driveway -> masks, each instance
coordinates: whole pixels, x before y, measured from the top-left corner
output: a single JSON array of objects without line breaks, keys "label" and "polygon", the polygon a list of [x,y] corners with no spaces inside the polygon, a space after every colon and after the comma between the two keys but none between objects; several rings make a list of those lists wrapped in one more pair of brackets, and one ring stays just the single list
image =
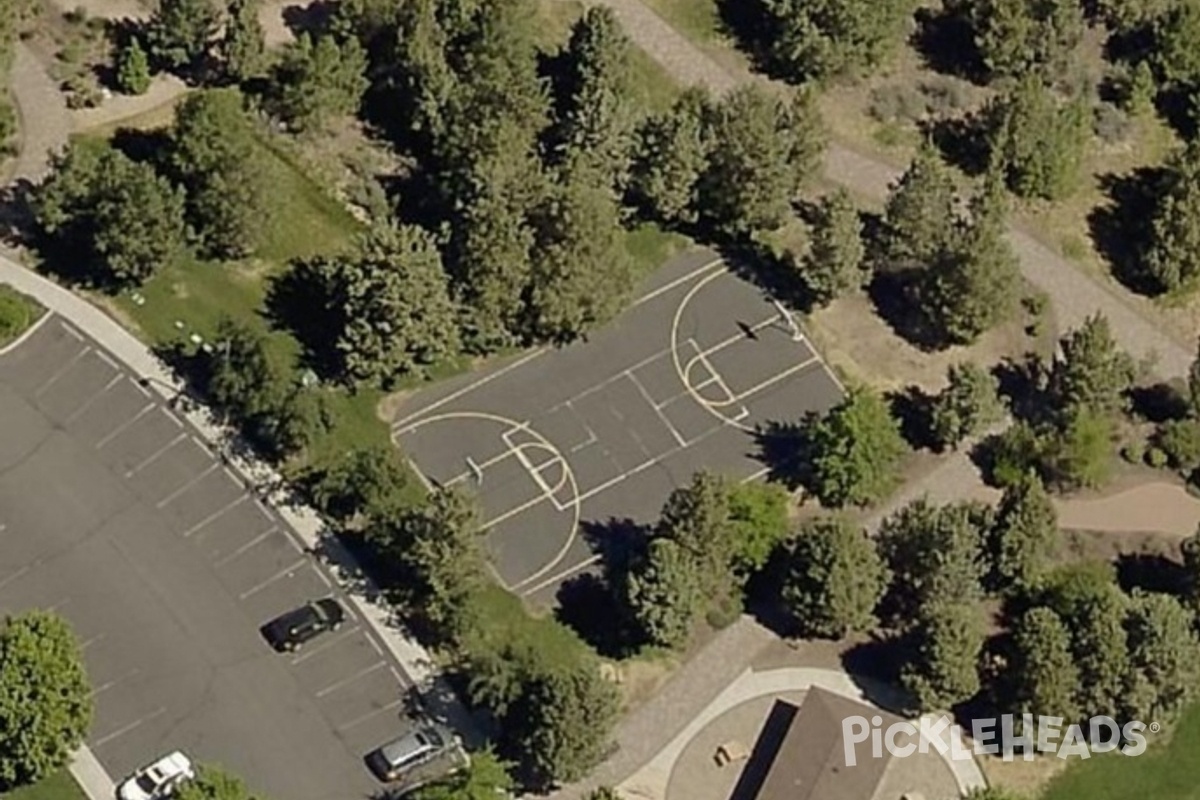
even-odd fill
[{"label": "driveway", "polygon": [[99,346],[57,316],[49,316],[24,342],[0,357],[0,613],[15,613],[32,608],[53,608],[70,620],[82,641],[95,696],[96,716],[88,743],[105,769],[118,779],[165,751],[181,748],[200,761],[217,762],[244,776],[255,789],[276,800],[321,800],[372,795],[379,788],[361,764],[362,755],[399,730],[408,682],[348,603],[349,624],[290,657],[271,652],[257,631],[264,621],[311,598],[339,593],[274,513],[247,492],[237,478],[174,413]]}]

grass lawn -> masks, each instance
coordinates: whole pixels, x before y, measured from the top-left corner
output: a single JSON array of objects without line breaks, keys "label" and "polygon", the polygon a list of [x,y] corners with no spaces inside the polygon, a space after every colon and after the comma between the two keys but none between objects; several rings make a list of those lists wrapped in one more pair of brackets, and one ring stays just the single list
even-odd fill
[{"label": "grass lawn", "polygon": [[0,285],[0,348],[16,339],[40,317],[44,310],[36,301],[7,285]]},{"label": "grass lawn", "polygon": [[1092,757],[1086,760],[1074,762],[1049,784],[1039,800],[1125,800],[1136,797],[1151,798],[1155,800],[1200,800],[1200,759],[1196,755],[1200,750],[1200,704],[1192,705],[1174,729],[1166,746],[1154,742],[1154,734],[1146,733],[1149,745],[1145,753],[1136,757],[1128,757],[1115,753]]},{"label": "grass lawn", "polygon": [[719,44],[723,39],[722,33],[724,26],[720,16],[718,0],[646,0],[646,4],[673,27],[695,42],[706,45]]},{"label": "grass lawn", "polygon": [[0,795],[5,800],[86,800],[86,797],[67,770],[63,770],[46,778],[39,783],[28,786]]},{"label": "grass lawn", "polygon": [[477,629],[467,637],[469,648],[478,647],[484,651],[497,652],[507,645],[517,653],[538,652],[539,663],[568,667],[579,663],[592,654],[591,648],[571,629],[554,619],[530,616],[521,599],[498,586],[488,586],[477,600]]}]

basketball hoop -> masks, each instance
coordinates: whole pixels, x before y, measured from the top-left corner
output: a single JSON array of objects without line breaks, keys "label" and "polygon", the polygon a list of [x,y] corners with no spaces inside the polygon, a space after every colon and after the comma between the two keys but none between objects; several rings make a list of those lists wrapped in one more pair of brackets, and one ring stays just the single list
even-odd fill
[{"label": "basketball hoop", "polygon": [[777,300],[771,300],[780,315],[780,320],[788,329],[793,340],[797,342],[803,340],[803,334],[798,324],[795,319],[793,312]]}]

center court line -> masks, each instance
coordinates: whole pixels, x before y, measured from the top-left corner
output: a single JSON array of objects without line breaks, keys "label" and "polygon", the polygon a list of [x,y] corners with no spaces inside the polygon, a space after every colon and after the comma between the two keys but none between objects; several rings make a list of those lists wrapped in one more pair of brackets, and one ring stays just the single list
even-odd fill
[{"label": "center court line", "polygon": [[239,600],[245,600],[263,590],[273,583],[284,578],[292,575],[301,567],[308,563],[307,558],[301,558],[289,566],[283,569],[251,588],[247,590],[239,595]]},{"label": "center court line", "polygon": [[96,443],[95,449],[101,449],[136,423],[146,414],[156,407],[155,402],[150,402],[133,416],[123,422],[112,431]]},{"label": "center court line", "polygon": [[155,711],[104,736],[93,741],[91,745],[92,749],[98,749],[114,739],[125,734],[130,732],[145,723],[166,713],[166,707],[159,707]]},{"label": "center court line", "polygon": [[381,660],[368,667],[363,669],[356,673],[327,686],[313,694],[317,698],[322,698],[378,670],[383,667],[387,666],[387,662]]},{"label": "center court line", "polygon": [[160,500],[156,502],[156,508],[160,509],[177,499],[204,479],[209,475],[217,470],[220,466],[218,462],[214,462],[208,467],[176,489],[171,492]]},{"label": "center court line", "polygon": [[686,440],[678,431],[655,402],[643,385],[632,372],[626,371],[626,374],[633,383],[641,395],[652,408],[661,421],[667,428],[680,446],[686,446]]},{"label": "center court line", "polygon": [[354,625],[344,631],[340,631],[337,635],[331,637],[327,637],[326,640],[315,647],[308,649],[291,659],[290,664],[294,666],[302,663],[314,656],[319,654],[344,641],[353,637],[361,629],[359,625]]},{"label": "center court line", "polygon": [[182,538],[188,538],[197,531],[211,523],[221,516],[249,499],[249,495],[245,494],[241,494],[236,498],[225,506],[217,511],[212,513],[182,533]]},{"label": "center court line", "polygon": [[132,468],[126,471],[124,475],[127,479],[132,477],[143,469],[148,466],[171,449],[182,440],[187,438],[186,432],[181,432],[171,439],[167,444],[163,445]]}]

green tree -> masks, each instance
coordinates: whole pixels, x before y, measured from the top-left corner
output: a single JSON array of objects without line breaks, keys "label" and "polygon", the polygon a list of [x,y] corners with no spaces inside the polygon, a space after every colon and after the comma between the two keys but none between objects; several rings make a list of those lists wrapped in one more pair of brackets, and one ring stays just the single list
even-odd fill
[{"label": "green tree", "polygon": [[1195,532],[1181,543],[1180,548],[1185,581],[1185,595],[1193,611],[1200,611],[1200,525]]},{"label": "green tree", "polygon": [[700,181],[707,168],[711,144],[705,121],[711,116],[709,96],[698,88],[683,91],[670,109],[644,121],[638,131],[631,181],[633,193],[641,201],[652,216],[668,224],[691,224],[698,220]]},{"label": "green tree", "polygon": [[331,34],[315,38],[303,33],[297,40],[286,47],[274,74],[274,111],[295,130],[321,130],[334,119],[352,114],[357,110],[368,86],[366,54],[355,38],[339,43]]},{"label": "green tree", "polygon": [[980,504],[965,502],[937,507],[924,497],[911,502],[883,520],[878,535],[878,547],[893,578],[889,599],[889,610],[903,623],[919,615],[919,609],[941,598],[952,598],[969,605],[977,603],[983,596],[982,582],[986,569],[983,551],[984,533],[992,524],[990,509]]},{"label": "green tree", "polygon": [[1079,721],[1085,714],[1078,704],[1077,691],[1080,681],[1080,672],[1071,649],[1071,634],[1063,619],[1050,608],[1039,606],[1025,611],[1015,627],[1014,644],[1017,655],[1014,678],[1017,707],[1021,713],[1062,717],[1068,725]]},{"label": "green tree", "polygon": [[926,267],[942,253],[954,233],[955,207],[955,188],[949,171],[932,141],[924,141],[905,173],[891,186],[885,209],[881,254],[893,267]]},{"label": "green tree", "polygon": [[1160,290],[1172,292],[1191,286],[1200,274],[1200,142],[1192,142],[1169,160],[1150,224],[1150,234],[1142,260],[1144,269]]},{"label": "green tree", "polygon": [[739,530],[732,520],[732,494],[728,481],[718,476],[702,471],[693,475],[689,484],[675,489],[668,497],[664,504],[656,530],[656,535],[676,542],[693,562],[698,565],[706,595],[712,595],[729,580],[729,567],[736,551],[734,537]]},{"label": "green tree", "polygon": [[1113,418],[1087,407],[1071,409],[1061,427],[1051,440],[1046,467],[1049,479],[1063,488],[1097,488],[1107,481],[1111,470],[1116,432]]},{"label": "green tree", "polygon": [[406,502],[412,494],[408,469],[395,447],[382,443],[352,449],[338,454],[337,460],[316,475],[313,491],[317,506],[322,511],[338,519],[346,519],[358,514],[371,521],[377,522],[395,517],[404,511]]},{"label": "green tree", "polygon": [[243,425],[259,420],[273,418],[278,409],[286,380],[282,366],[270,354],[266,333],[260,328],[227,316],[218,321],[215,337],[215,350],[206,386],[208,395],[213,404],[231,418]]},{"label": "green tree", "polygon": [[560,343],[568,342],[595,329],[616,315],[633,290],[634,277],[632,262],[624,245],[620,220],[620,209],[613,195],[609,179],[580,162],[567,174],[565,184],[554,187],[534,217],[535,242],[532,250],[530,308],[533,332],[540,338]]},{"label": "green tree", "polygon": [[198,767],[196,777],[183,783],[173,792],[173,796],[179,800],[263,800],[260,796],[254,793],[241,778],[215,765],[203,764]]},{"label": "green tree", "polygon": [[790,498],[786,490],[774,483],[753,482],[728,484],[729,511],[732,528],[733,545],[732,562],[735,572],[743,576],[750,576],[765,566],[771,555],[790,533],[789,514]]},{"label": "green tree", "polygon": [[907,0],[814,0],[763,0],[763,37],[769,62],[784,77],[793,82],[819,81],[834,77],[861,73],[879,66],[903,38],[914,5]]},{"label": "green tree", "polygon": [[787,569],[782,588],[782,600],[804,635],[838,639],[850,633],[870,630],[877,622],[874,610],[886,590],[890,574],[872,541],[857,527],[841,516],[823,516],[806,522],[787,551]]},{"label": "green tree", "polygon": [[259,19],[260,0],[227,0],[227,19],[220,47],[224,73],[232,81],[243,82],[261,75],[266,67],[266,54],[265,33]]},{"label": "green tree", "polygon": [[818,205],[812,227],[810,248],[799,268],[802,281],[817,305],[822,306],[847,293],[861,289],[869,280],[870,272],[866,263],[862,220],[849,194],[843,187],[823,197]]},{"label": "green tree", "polygon": [[1008,319],[1015,309],[1021,280],[1018,261],[1007,239],[1006,221],[1007,211],[1003,189],[998,180],[989,180],[983,191],[972,200],[969,222],[962,223],[951,245],[935,258],[921,292],[922,311],[933,323],[944,342],[969,345],[985,332]]},{"label": "green tree", "polygon": [[672,539],[656,538],[649,543],[646,556],[630,569],[624,579],[624,600],[644,639],[654,645],[670,648],[680,647],[686,643],[691,633],[694,622],[706,604],[704,579],[694,557]]},{"label": "green tree", "polygon": [[490,750],[471,754],[471,765],[466,769],[416,790],[408,795],[411,800],[495,800],[499,797],[507,796],[513,789],[514,785],[508,771],[509,765],[495,756]]},{"label": "green tree", "polygon": [[823,133],[811,93],[799,91],[789,103],[765,89],[751,85],[734,90],[715,107],[711,115],[711,149],[708,166],[700,185],[700,211],[710,224],[728,236],[743,236],[777,227],[786,220],[803,183],[816,169],[823,146]]},{"label": "green tree", "polygon": [[822,416],[811,415],[804,422],[804,442],[812,472],[811,489],[826,507],[839,507],[847,505],[866,505],[883,497],[896,485],[899,462],[908,451],[900,432],[899,424],[882,398],[868,389],[856,387],[851,389],[841,403]]},{"label": "green tree", "polygon": [[973,6],[975,42],[984,61],[994,77],[1021,77],[1043,68],[1050,74],[1063,74],[1071,64],[1082,41],[1085,28],[1082,5],[1074,0],[984,0]]},{"label": "green tree", "polygon": [[243,108],[241,94],[230,88],[191,93],[177,108],[169,161],[187,191],[189,218],[210,252],[225,257],[240,257],[251,253],[270,224],[269,185],[252,121]]},{"label": "green tree", "polygon": [[1200,340],[1198,340],[1197,355],[1190,366],[1187,378],[1187,394],[1188,410],[1191,417],[1200,419]]},{"label": "green tree", "polygon": [[1200,36],[1200,4],[1194,0],[1181,0],[1162,4],[1151,4],[1152,8],[1139,15],[1152,34],[1153,44],[1148,48],[1151,60],[1162,82],[1168,86],[1183,86],[1196,83],[1200,76],[1200,54],[1194,44]]},{"label": "green tree", "polygon": [[1194,629],[1194,617],[1175,597],[1159,593],[1144,593],[1136,590],[1130,600],[1127,627],[1130,671],[1127,678],[1125,702],[1126,718],[1161,721],[1174,719],[1195,695],[1196,680],[1200,675],[1200,644]]},{"label": "green tree", "polygon": [[1048,389],[1057,407],[1062,410],[1086,409],[1108,417],[1116,416],[1127,408],[1126,394],[1132,385],[1137,372],[1133,359],[1117,345],[1106,317],[1096,314],[1088,318],[1081,327],[1070,331],[1059,340],[1058,356],[1051,366]]},{"label": "green tree", "polygon": [[581,169],[587,172],[604,171],[617,199],[627,183],[639,111],[635,102],[633,47],[614,12],[605,6],[593,6],[574,24],[564,57],[568,69],[563,88],[567,103],[560,113],[554,137],[559,158],[570,170]]},{"label": "green tree", "polygon": [[393,520],[386,521],[369,531],[368,538],[395,577],[394,585],[410,615],[426,624],[431,635],[448,642],[456,641],[466,631],[470,620],[471,600],[486,583],[486,565],[479,534],[478,512],[472,501],[463,493],[451,490],[440,490],[433,493],[423,506],[405,512]]},{"label": "green tree", "polygon": [[8,788],[35,782],[65,767],[76,749],[82,744],[92,720],[93,710],[91,691],[77,638],[67,621],[50,611],[35,610],[7,618],[0,634],[0,784]]},{"label": "green tree", "polygon": [[532,678],[505,719],[512,745],[523,756],[521,760],[532,786],[542,788],[578,780],[600,762],[607,753],[611,732],[619,710],[618,694],[614,686],[601,677],[597,665],[589,660],[574,668],[552,670]]},{"label": "green tree", "polygon": [[440,253],[432,236],[419,227],[384,223],[377,225],[360,240],[355,253],[316,260],[312,267],[318,276],[324,298],[336,319],[336,346],[344,375],[352,380],[374,383],[387,388],[408,374],[422,374],[429,368],[456,356],[460,348],[457,309],[451,300]]},{"label": "green tree", "polygon": [[1028,198],[1060,199],[1070,194],[1079,184],[1085,147],[1091,135],[1091,112],[1082,93],[1066,99],[1059,97],[1040,74],[1030,73],[1019,80],[1012,89],[998,99],[991,110],[992,126],[989,139],[993,162],[1004,174],[1008,185],[1015,194]]},{"label": "green tree", "polygon": [[1005,489],[998,506],[995,523],[992,530],[992,553],[995,573],[1004,585],[1025,589],[1038,585],[1057,548],[1059,535],[1057,512],[1040,479],[1033,475]]},{"label": "green tree", "polygon": [[973,362],[962,362],[951,365],[947,371],[948,382],[946,387],[934,397],[931,409],[931,430],[934,440],[941,445],[955,448],[968,437],[978,435],[1003,418],[1006,412],[1004,404],[999,395],[999,383],[996,377],[986,369]]},{"label": "green tree", "polygon": [[607,787],[602,787],[593,791],[587,796],[585,800],[622,800],[621,796],[614,789]]},{"label": "green tree", "polygon": [[151,72],[148,57],[137,37],[131,37],[127,43],[119,49],[117,56],[116,71],[116,83],[119,90],[125,94],[136,95],[142,95],[149,89],[151,82]]},{"label": "green tree", "polygon": [[985,638],[984,623],[980,607],[952,596],[932,599],[921,606],[915,628],[915,651],[913,659],[901,669],[901,679],[904,686],[915,697],[920,708],[925,711],[947,709],[974,696],[980,689],[978,665]]},{"label": "green tree", "polygon": [[171,69],[196,67],[208,53],[220,25],[220,13],[211,0],[160,0],[146,27],[146,37],[150,55],[159,63]]}]

